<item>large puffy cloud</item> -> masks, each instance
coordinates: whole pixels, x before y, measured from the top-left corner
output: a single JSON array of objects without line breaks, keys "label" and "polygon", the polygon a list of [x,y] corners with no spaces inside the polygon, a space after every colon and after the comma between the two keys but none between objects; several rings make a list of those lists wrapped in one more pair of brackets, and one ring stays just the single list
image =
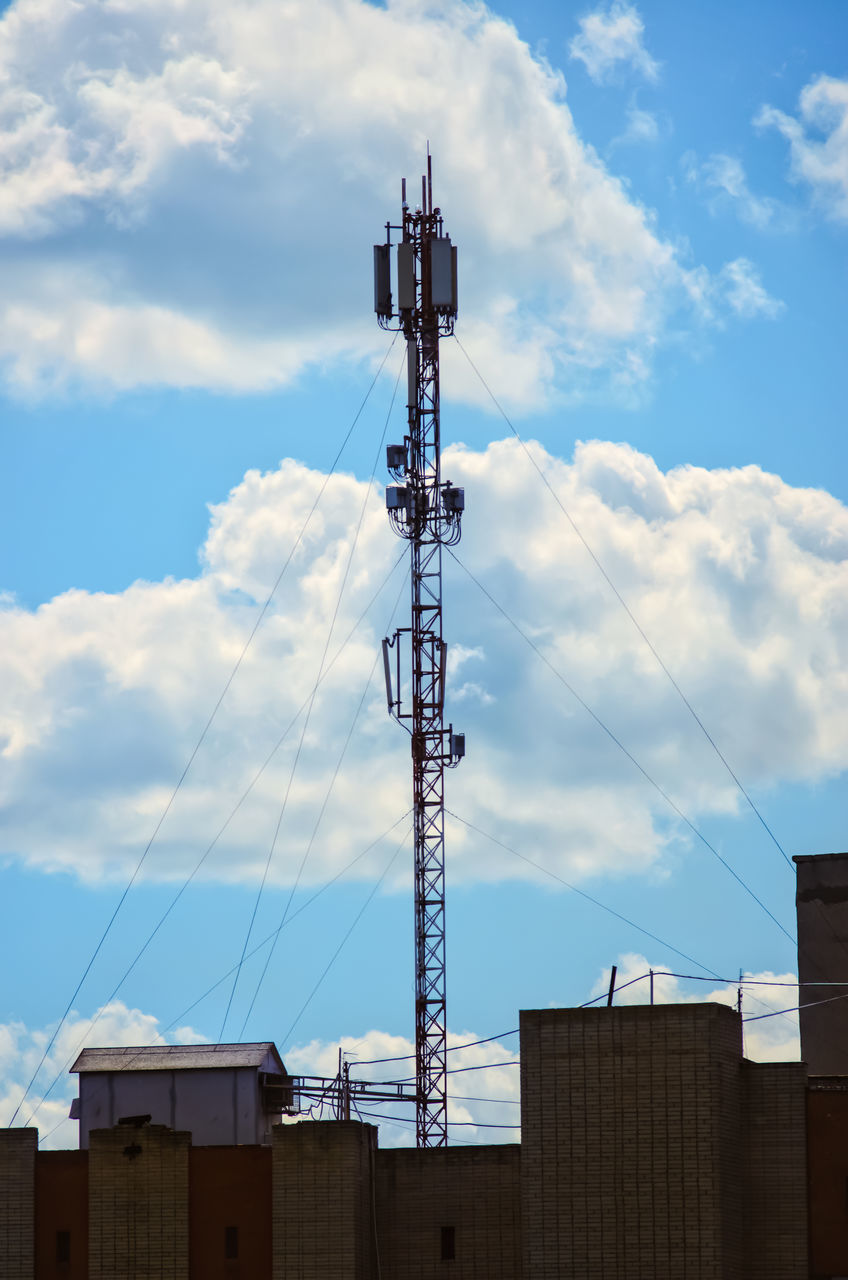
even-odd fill
[{"label": "large puffy cloud", "polygon": [[809,185],[816,199],[832,218],[843,221],[848,220],[848,80],[822,75],[809,83],[801,92],[797,118],[771,106],[764,106],[755,120],[759,126],[777,128],[789,143],[792,179]]},{"label": "large puffy cloud", "polygon": [[[261,873],[287,796],[270,872],[271,883],[291,884],[308,849],[302,883],[320,883],[341,871],[378,836],[399,824],[346,874],[373,879],[383,873],[405,829],[410,790],[407,739],[386,715],[378,645],[407,615],[401,544],[389,533],[380,495],[349,475],[323,476],[290,459],[268,475],[251,472],[212,513],[202,572],[194,579],[134,584],[118,595],[67,592],[31,613],[8,600],[0,613],[0,851],[35,867],[69,869],[90,880],[125,879],[134,867],[241,652],[262,602],[294,546],[292,561],[147,858],[141,876],[180,881],[212,842],[277,744],[279,748],[203,865],[202,877],[254,881]],[[459,559],[508,614],[506,618],[457,564],[446,555],[446,633],[452,642],[446,715],[467,734],[468,756],[448,780],[451,881],[498,880],[537,873],[466,826],[468,822],[568,879],[644,871],[685,835],[670,809],[562,684],[567,680],[690,818],[737,812],[737,791],[516,441],[502,441],[479,453],[459,446],[445,452],[444,474],[465,487],[469,502]],[[754,466],[728,471],[683,466],[666,473],[627,445],[581,444],[570,463],[528,448],[740,777],[751,788],[836,777],[848,764],[848,511],[826,492],[795,489]]]},{"label": "large puffy cloud", "polygon": [[[380,337],[370,318],[369,246],[398,208],[397,176],[420,166],[428,137],[436,155],[437,194],[462,251],[462,307],[469,347],[511,387],[514,404],[531,405],[560,385],[600,375],[629,385],[646,377],[652,351],[675,308],[697,302],[702,292],[647,213],[582,140],[569,111],[562,76],[530,51],[510,25],[477,3],[395,0],[382,7],[359,0],[318,0],[167,3],[16,0],[0,19],[0,258],[5,283],[0,308],[0,359],[13,386],[34,394],[68,382],[113,389],[158,384],[240,390],[278,387],[318,360],[358,357],[373,351]],[[504,338],[485,356],[493,314]],[[619,6],[621,20],[632,24],[632,8]],[[480,395],[470,378],[458,393]]]}]

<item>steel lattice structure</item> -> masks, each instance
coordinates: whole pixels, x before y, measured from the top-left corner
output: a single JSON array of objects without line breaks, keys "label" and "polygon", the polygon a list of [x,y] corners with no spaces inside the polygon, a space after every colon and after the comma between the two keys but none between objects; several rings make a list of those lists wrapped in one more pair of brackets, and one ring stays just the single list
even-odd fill
[{"label": "steel lattice structure", "polygon": [[[441,211],[433,208],[430,157],[420,206],[410,210],[403,181],[402,222],[397,228],[387,223],[387,243],[375,247],[375,306],[381,326],[401,330],[407,342],[408,388],[408,431],[403,444],[389,446],[386,459],[392,476],[401,483],[386,490],[387,509],[395,531],[410,542],[411,623],[383,643],[389,711],[410,731],[413,769],[416,1071],[416,1126],[418,1147],[447,1145],[444,772],[464,755],[464,736],[443,725],[447,647],[442,635],[442,546],[458,543],[465,492],[441,479],[439,391],[439,338],[452,333],[456,314],[456,251],[444,232]],[[391,230],[401,232],[397,250],[397,312],[391,294]],[[402,686],[401,651],[409,637],[409,685]],[[408,686],[408,710],[401,699]]]}]

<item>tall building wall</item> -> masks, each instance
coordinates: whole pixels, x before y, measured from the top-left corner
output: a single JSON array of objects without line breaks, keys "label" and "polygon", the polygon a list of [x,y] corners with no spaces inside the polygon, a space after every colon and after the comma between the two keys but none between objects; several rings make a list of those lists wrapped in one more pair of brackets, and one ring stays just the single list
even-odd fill
[{"label": "tall building wall", "polygon": [[742,1075],[745,1148],[744,1215],[746,1234],[746,1280],[806,1280],[808,1273],[808,1244],[806,1068],[802,1062],[770,1063],[745,1063]]},{"label": "tall building wall", "polygon": [[818,1280],[848,1275],[848,1157],[848,1077],[813,1077],[808,1088],[804,1063],[754,1064],[742,1059],[740,1015],[724,1005],[687,1005],[532,1011],[521,1015],[522,1143],[517,1145],[377,1151],[376,1129],[358,1122],[306,1122],[275,1127],[273,1146],[192,1147],[190,1134],[143,1123],[92,1132],[90,1152],[36,1153],[36,1130],[0,1131],[0,1280],[153,1280],[437,1280],[733,1280],[801,1280],[807,1277],[807,1170],[809,1166],[812,1275]]},{"label": "tall building wall", "polygon": [[[800,1008],[801,1056],[813,1076],[848,1074],[848,852],[824,855],[796,856],[797,879],[796,898]],[[833,987],[834,983],[845,983],[844,989]],[[845,999],[833,998],[844,993]]]},{"label": "tall building wall", "polygon": [[521,1013],[522,1171],[521,1178],[524,1275],[539,1280],[619,1280],[623,1277],[659,1277],[668,1280],[742,1280],[740,1087],[741,1023],[735,1012],[718,1004],[535,1011]]},{"label": "tall building wall", "polygon": [[376,1128],[355,1121],[315,1121],[275,1127],[273,1134],[272,1158],[273,1198],[273,1279],[279,1280],[370,1280],[374,1273]]},{"label": "tall building wall", "polygon": [[5,1280],[34,1280],[34,1241],[35,1165],[39,1132],[34,1128],[19,1128],[0,1131],[0,1276]]},{"label": "tall building wall", "polygon": [[389,1150],[377,1153],[377,1205],[379,1272],[383,1280],[441,1280],[448,1275],[454,1280],[521,1280],[521,1235],[519,1177],[521,1152],[518,1145],[500,1146]]},{"label": "tall building wall", "polygon": [[163,1125],[124,1125],[106,1130],[95,1130],[90,1133],[89,1160],[89,1274],[91,1280],[189,1280],[189,1157],[190,1133],[172,1131]]},{"label": "tall building wall", "polygon": [[821,1077],[811,1080],[807,1095],[808,1149],[810,1224],[810,1275],[816,1280],[828,1280],[832,1277],[848,1276],[848,1078]]}]

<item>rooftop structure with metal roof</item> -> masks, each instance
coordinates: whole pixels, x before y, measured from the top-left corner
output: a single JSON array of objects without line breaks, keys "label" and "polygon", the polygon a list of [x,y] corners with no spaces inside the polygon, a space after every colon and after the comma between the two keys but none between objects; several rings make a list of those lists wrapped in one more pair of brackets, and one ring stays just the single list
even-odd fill
[{"label": "rooftop structure with metal roof", "polygon": [[271,1139],[271,1128],[293,1107],[292,1083],[274,1042],[261,1043],[136,1046],[88,1048],[81,1052],[70,1070],[79,1076],[79,1097],[73,1102],[71,1115],[80,1122],[80,1148],[88,1148],[91,1130],[111,1127],[125,1118],[145,1116],[172,1129],[190,1131],[194,1145],[267,1144]]},{"label": "rooftop structure with metal roof", "polygon": [[[242,1044],[214,1044],[107,1047],[83,1049],[70,1069],[71,1073],[137,1071],[209,1070],[253,1067],[285,1074],[285,1068],[276,1046],[271,1041]],[[270,1055],[275,1065],[266,1062]]]}]

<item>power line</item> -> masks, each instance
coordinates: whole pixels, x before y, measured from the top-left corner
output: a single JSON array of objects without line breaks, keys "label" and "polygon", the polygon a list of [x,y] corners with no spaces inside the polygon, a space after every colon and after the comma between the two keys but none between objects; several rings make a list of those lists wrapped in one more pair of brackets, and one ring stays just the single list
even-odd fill
[{"label": "power line", "polygon": [[[650,971],[625,982],[616,985],[614,989],[616,993],[624,990],[650,977]],[[609,996],[606,990],[599,995],[588,1000],[582,1003],[578,1008],[588,1008],[602,1000],[608,1000]]]},{"label": "power line", "polygon": [[584,899],[636,930],[665,948],[697,965],[713,978],[719,980],[716,974],[696,959],[688,955],[593,896],[575,886],[533,859],[521,853],[494,836],[450,810],[446,810],[450,815],[465,826],[481,835],[509,853],[525,862]]},{"label": "power line", "polygon": [[[308,695],[282,733],[189,875],[178,890],[104,1003],[96,1012],[88,1030],[72,1052],[42,1098],[46,1098],[70,1063],[74,1060],[86,1039],[106,1008],[116,996],[185,892],[274,757],[308,703]],[[364,609],[324,671],[322,680],[326,678],[366,616],[405,557],[405,552],[401,553]],[[283,926],[282,921],[276,934],[269,935],[276,938]]]},{"label": "power line", "polygon": [[[450,1053],[500,1040],[518,1034],[519,1027],[506,1032],[456,1045],[448,1045],[446,1052]],[[374,1060],[358,1060],[350,1065],[363,1066],[377,1065],[385,1063],[414,1060],[416,1054],[411,1054],[392,1057],[386,1057]]]},{"label": "power line", "polygon": [[460,559],[449,546],[448,553],[471,580],[563,685],[572,696],[658,793],[698,839],[726,869],[793,945],[797,945],[795,938],[778,920],[753,890],[721,855],[663,788],[647,771],[623,743],[581,696],[531,638]]},{"label": "power line", "polygon": [[[838,1001],[848,999],[848,992],[815,1001],[807,1002],[788,1008],[746,1018],[742,1021],[749,1022],[796,1012],[800,1012],[800,1010]],[[802,985],[811,986],[830,985],[815,983],[807,983]]]},{"label": "power line", "polygon": [[[411,810],[407,811],[362,850],[293,912],[287,921],[281,923],[249,952],[245,958],[249,960],[275,939],[286,925],[290,924],[370,852],[398,826],[409,817]],[[168,1023],[161,1031],[157,1032],[151,1044],[155,1044],[172,1028],[183,1020],[231,977],[235,971],[235,965]],[[101,1007],[71,1056],[55,1076],[31,1115],[29,1123],[35,1118],[41,1106],[84,1044],[103,1011]]]},{"label": "power line", "polygon": [[790,869],[794,871],[791,861],[776,836],[687,697],[638,621],[605,568],[546,476],[532,455],[527,446],[458,338],[454,335],[460,349],[479,379],[544,484],[565,516],[575,533],[632,623],[728,773]]},{"label": "power line", "polygon": [[[297,878],[291,889],[284,911],[280,926],[281,930],[286,921],[291,904],[307,859],[312,848],[320,825],[348,748],[376,670],[380,655],[378,650],[365,684],[323,801],[298,872]],[[271,962],[279,935],[278,932],[270,948],[240,1032],[240,1037],[244,1036],[245,1029]],[[406,582],[403,582],[392,610],[389,621],[390,625]]]},{"label": "power line", "polygon": [[[271,864],[310,722],[316,696],[320,684],[342,600],[356,549],[377,465],[375,460],[358,521],[345,566],[318,668],[318,674],[311,690],[301,732],[259,887],[248,926],[242,951],[223,1019],[219,1040],[223,1041],[225,1028],[240,976],[242,967]],[[402,369],[402,364],[393,388],[389,409],[378,448],[378,455],[384,439],[390,413],[393,406]],[[299,868],[295,889],[298,883],[309,852],[310,845]]]},{"label": "power line", "polygon": [[[402,1117],[393,1117],[356,1107],[357,1113],[361,1116],[366,1116],[372,1119],[381,1120],[405,1132],[410,1132],[410,1127],[414,1127],[416,1123],[414,1120],[407,1120]],[[488,1144],[476,1143],[473,1139],[463,1138],[456,1138],[453,1145],[461,1145],[480,1146]],[[448,1121],[449,1128],[452,1123]]]},{"label": "power line", "polygon": [[320,987],[347,941],[394,863],[411,831],[411,826],[400,841],[387,865],[349,927],[297,1015],[282,1039],[283,1043],[287,1042],[289,1037],[292,1033]]},{"label": "power line", "polygon": [[9,1128],[13,1124],[71,1009],[113,925],[170,810],[248,651],[307,527],[361,415],[396,341],[396,334],[384,356],[336,454],[330,469],[273,586],[259,612],[250,633],[181,773],[127,884],[114,909],[28,1084],[9,1122]]},{"label": "power line", "polygon": [[493,1098],[489,1098],[451,1093],[449,1096],[449,1101],[467,1101],[499,1105],[503,1105],[520,1106],[520,1099]]},{"label": "power line", "polygon": [[[315,698],[322,676],[339,611],[358,543],[386,433],[395,401],[404,363],[403,359],[398,370],[386,416],[339,590],[316,680],[309,699],[309,703],[270,850],[245,941],[245,951],[248,944],[271,862],[310,720]],[[377,651],[372,667],[321,806],[309,840],[305,849],[283,913],[284,923],[312,850],[318,831],[379,659]],[[243,1035],[271,961],[276,945],[276,939],[270,949],[242,1025],[240,1036]],[[234,996],[240,973],[240,968],[234,980],[230,1003]],[[388,630],[400,599],[400,591],[389,619]],[[229,1003],[224,1019],[225,1025],[230,1007]]]}]

